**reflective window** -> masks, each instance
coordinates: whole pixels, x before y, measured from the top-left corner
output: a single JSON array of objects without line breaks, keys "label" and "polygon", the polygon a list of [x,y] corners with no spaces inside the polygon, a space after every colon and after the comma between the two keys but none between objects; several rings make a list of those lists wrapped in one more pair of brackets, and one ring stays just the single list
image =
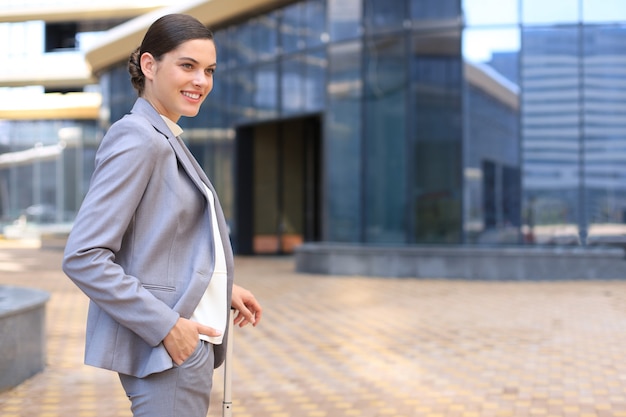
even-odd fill
[{"label": "reflective window", "polygon": [[360,31],[362,16],[362,0],[328,0],[328,21],[330,40],[334,42],[355,38],[360,35]]},{"label": "reflective window", "polygon": [[243,66],[253,63],[256,58],[256,52],[254,38],[254,33],[251,26],[245,25],[241,25],[233,28],[229,31],[230,40],[227,44],[229,48],[229,60],[232,60],[232,64],[238,66]]},{"label": "reflective window", "polygon": [[[83,198],[89,180],[93,171],[93,161],[96,144],[95,137],[95,121],[59,120],[25,120],[0,123],[0,135],[3,141],[3,159],[0,163],[0,221],[7,223],[20,218],[28,222],[39,223],[58,223],[71,221]],[[16,158],[9,158],[14,151]],[[64,147],[59,146],[62,140]]]},{"label": "reflective window", "polygon": [[462,62],[460,58],[460,31],[452,31],[446,32],[420,33],[414,34],[411,47],[410,78],[411,82],[410,89],[411,138],[409,157],[412,162],[412,181],[410,193],[411,198],[409,214],[414,243],[459,243],[461,239],[461,155],[462,143],[461,114]]},{"label": "reflective window", "polygon": [[317,46],[322,44],[324,40],[326,31],[326,15],[325,3],[321,0],[310,0],[308,1],[296,3],[285,8],[282,13],[282,20],[280,26],[281,39],[283,51],[287,53],[293,52]]},{"label": "reflective window", "polygon": [[305,56],[304,66],[305,68],[305,76],[304,91],[305,101],[304,105],[307,112],[312,112],[323,111],[325,105],[326,93],[326,76],[328,64],[325,49],[310,50]]},{"label": "reflective window", "polygon": [[232,83],[228,87],[232,88],[233,110],[233,115],[235,118],[232,122],[239,124],[240,123],[246,123],[254,120],[257,114],[254,104],[254,100],[256,96],[256,91],[257,85],[255,81],[255,72],[252,70],[240,70],[233,74]]},{"label": "reflective window", "polygon": [[305,31],[306,25],[304,21],[304,3],[296,3],[283,9],[282,13],[282,17],[280,25],[281,45],[284,52],[287,53],[293,52],[305,48]]},{"label": "reflective window", "polygon": [[521,176],[519,122],[520,110],[519,65],[520,31],[516,28],[500,29],[469,29],[464,32],[463,47],[465,85],[464,90],[464,169],[463,173],[464,189],[464,225],[465,241],[469,243],[518,243],[520,239],[521,213]]},{"label": "reflective window", "polygon": [[450,19],[456,22],[460,14],[459,7],[459,0],[409,0],[410,14],[413,20],[432,23],[437,23],[441,24],[442,22],[436,22],[433,20]]},{"label": "reflective window", "polygon": [[111,123],[118,120],[131,110],[133,104],[137,97],[137,92],[132,87],[130,83],[130,78],[126,63],[113,67],[110,72],[104,75],[101,79],[103,102],[108,104],[110,111],[107,122]]},{"label": "reflective window", "polygon": [[235,85],[237,76],[236,73],[230,72],[224,74],[215,82],[219,82],[221,91],[220,96],[222,102],[216,104],[222,106],[221,112],[223,113],[223,121],[226,126],[233,126],[237,120],[236,107],[236,90]]},{"label": "reflective window", "polygon": [[274,62],[259,65],[256,71],[256,86],[254,100],[255,109],[257,113],[257,118],[262,120],[266,119],[275,118],[278,114],[278,65]]},{"label": "reflective window", "polygon": [[626,234],[626,65],[626,27],[586,27],[584,31],[584,67],[583,71],[584,121],[584,138],[585,144],[584,165],[585,205],[587,212],[585,216],[589,222],[588,243],[600,243],[617,239]]},{"label": "reflective window", "polygon": [[281,110],[283,114],[291,114],[301,112],[304,106],[304,96],[303,91],[304,87],[303,74],[304,72],[302,58],[301,56],[292,56],[282,62],[281,68],[282,76],[282,91]]},{"label": "reflective window", "polygon": [[257,54],[259,60],[267,60],[275,57],[277,52],[278,44],[278,19],[276,13],[271,13],[254,18],[249,24],[253,27],[253,39]]},{"label": "reflective window", "polygon": [[364,0],[364,22],[365,30],[368,34],[392,30],[397,30],[401,29],[408,15],[407,4],[406,0],[388,0],[384,1],[374,0]]},{"label": "reflective window", "polygon": [[214,33],[215,42],[217,57],[218,71],[234,67],[237,65],[235,43],[234,41],[235,27],[223,29]]},{"label": "reflective window", "polygon": [[304,20],[306,24],[305,40],[307,48],[314,48],[323,44],[327,38],[326,17],[326,0],[308,0],[305,4],[304,10],[305,16]]},{"label": "reflective window", "polygon": [[462,6],[465,24],[469,26],[515,24],[519,21],[518,13],[519,7],[519,0],[462,0]]},{"label": "reflective window", "polygon": [[579,36],[577,28],[559,28],[541,29],[525,28],[522,33],[523,54],[521,58],[522,69],[521,82],[523,89],[521,115],[524,198],[524,219],[527,241],[536,243],[555,244],[578,244],[581,195],[581,120],[580,61]]},{"label": "reflective window", "polygon": [[282,100],[281,102],[283,114],[292,114],[303,113],[322,110],[324,106],[324,99],[326,63],[325,54],[323,50],[316,51],[312,51],[306,54],[302,54],[291,56],[283,61],[281,66],[282,82]]},{"label": "reflective window", "polygon": [[579,0],[553,0],[549,1],[543,0],[522,0],[522,22],[525,24],[553,24],[578,22],[580,18],[579,7]]},{"label": "reflective window", "polygon": [[361,123],[361,93],[362,89],[361,74],[361,46],[359,42],[350,43],[331,45],[329,49],[329,77],[327,87],[328,96],[324,127],[324,145],[325,150],[324,167],[326,174],[326,210],[328,214],[324,226],[324,235],[329,241],[344,242],[361,242],[362,205],[361,200]]},{"label": "reflective window", "polygon": [[622,0],[604,0],[600,1],[596,0],[582,0],[582,6],[583,22],[609,22],[622,21],[626,20],[626,3]]},{"label": "reflective window", "polygon": [[364,85],[365,103],[364,123],[365,141],[365,205],[365,242],[402,243],[406,241],[406,226],[405,222],[406,200],[406,101],[407,86],[405,37],[381,37],[370,41],[365,51]]}]

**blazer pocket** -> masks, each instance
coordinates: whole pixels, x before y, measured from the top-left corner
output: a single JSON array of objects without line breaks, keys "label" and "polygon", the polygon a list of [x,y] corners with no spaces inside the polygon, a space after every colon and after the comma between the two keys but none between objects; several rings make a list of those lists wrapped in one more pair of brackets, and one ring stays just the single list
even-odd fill
[{"label": "blazer pocket", "polygon": [[141,285],[146,289],[151,291],[176,292],[176,288],[172,286],[168,286],[153,284],[145,284],[145,283]]}]

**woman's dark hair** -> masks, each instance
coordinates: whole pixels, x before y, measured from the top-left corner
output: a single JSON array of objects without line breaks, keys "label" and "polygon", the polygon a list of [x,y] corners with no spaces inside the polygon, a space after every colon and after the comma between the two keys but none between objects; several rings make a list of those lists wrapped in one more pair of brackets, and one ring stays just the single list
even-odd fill
[{"label": "woman's dark hair", "polygon": [[150,53],[158,62],[163,55],[175,49],[181,44],[187,41],[197,39],[206,39],[213,40],[213,34],[208,28],[195,18],[189,15],[181,14],[169,14],[158,19],[150,26],[143,39],[142,43],[130,56],[128,65],[128,69],[131,76],[131,83],[141,97],[145,87],[145,77],[141,69],[140,59],[144,52]]}]

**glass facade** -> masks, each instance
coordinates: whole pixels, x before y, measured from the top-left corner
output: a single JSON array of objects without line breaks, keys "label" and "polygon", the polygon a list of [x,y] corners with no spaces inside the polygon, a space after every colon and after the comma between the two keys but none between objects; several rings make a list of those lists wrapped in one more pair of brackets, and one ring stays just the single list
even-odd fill
[{"label": "glass facade", "polygon": [[[292,3],[275,10],[223,27],[214,27],[219,58],[214,91],[196,118],[181,121],[193,153],[202,161],[220,193],[236,244],[244,252],[284,251],[286,238],[360,244],[583,244],[618,240],[626,235],[626,5],[623,1],[557,0],[550,2],[535,0],[307,0]],[[103,93],[113,121],[128,110],[135,98],[123,63],[103,77]]]},{"label": "glass facade", "polygon": [[93,170],[93,162],[98,141],[98,136],[95,121],[57,120],[27,120],[23,121],[0,121],[0,213],[0,224],[7,225],[19,219],[35,223],[64,223],[71,222],[80,205],[87,190],[90,177]]},{"label": "glass facade", "polygon": [[[52,86],[31,85],[23,86],[23,80],[38,80],[61,72],[70,79],[81,79],[85,77],[79,70],[86,67],[84,53],[104,31],[121,23],[119,18],[78,22],[47,22],[43,20],[20,22],[0,22],[0,56],[5,64],[0,69],[0,82],[11,87],[0,87],[0,180],[0,231],[7,233],[5,226],[16,226],[15,238],[19,236],[35,222],[40,230],[44,224],[58,230],[55,226],[64,226],[59,230],[68,230],[87,190],[94,167],[95,152],[101,136],[95,106],[91,104],[93,112],[78,108],[76,101],[67,108],[67,100],[62,106],[63,110],[56,109],[47,98],[67,93],[78,95],[84,92],[94,93],[99,89],[98,85],[73,85],[80,82],[59,80]],[[46,1],[4,1],[2,8],[25,11],[45,6]],[[47,114],[39,119],[24,102]],[[12,114],[20,114],[15,119],[2,117],[6,109]],[[117,108],[107,105],[106,109]]]}]

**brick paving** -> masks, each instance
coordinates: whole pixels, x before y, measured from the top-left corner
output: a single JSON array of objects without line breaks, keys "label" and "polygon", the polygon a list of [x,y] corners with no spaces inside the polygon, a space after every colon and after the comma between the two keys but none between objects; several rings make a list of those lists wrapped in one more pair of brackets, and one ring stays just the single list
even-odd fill
[{"label": "brick paving", "polygon": [[[261,326],[236,330],[234,344],[236,360],[233,366],[233,415],[237,417],[418,417],[474,417],[519,416],[546,417],[626,417],[626,281],[500,282],[423,279],[390,279],[304,275],[295,273],[293,258],[236,258],[237,282],[253,291],[266,308]],[[82,365],[87,300],[60,271],[61,251],[0,244],[0,283],[45,289],[52,294],[47,307],[47,369],[13,389],[0,393],[0,417],[130,417],[129,406],[115,374]],[[221,369],[216,371],[210,417],[221,416]]]}]

